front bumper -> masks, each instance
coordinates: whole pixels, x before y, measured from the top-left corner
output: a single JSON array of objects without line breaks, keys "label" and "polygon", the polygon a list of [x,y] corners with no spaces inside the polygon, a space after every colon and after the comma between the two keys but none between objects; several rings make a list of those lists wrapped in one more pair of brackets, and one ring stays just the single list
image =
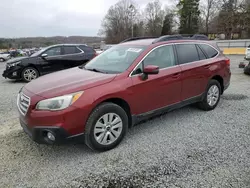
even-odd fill
[{"label": "front bumper", "polygon": [[5,70],[4,71],[2,75],[4,78],[15,79],[19,79],[21,78],[21,74],[22,68],[18,66],[14,67],[12,67]]},{"label": "front bumper", "polygon": [[[21,118],[20,119],[20,123],[25,133],[34,141],[39,144],[64,144],[70,142],[80,142],[84,141],[84,134],[80,134],[72,136],[69,135],[62,127],[54,126],[44,126],[30,127],[23,122]],[[54,135],[55,139],[56,140],[50,140],[47,136],[48,131]]]}]

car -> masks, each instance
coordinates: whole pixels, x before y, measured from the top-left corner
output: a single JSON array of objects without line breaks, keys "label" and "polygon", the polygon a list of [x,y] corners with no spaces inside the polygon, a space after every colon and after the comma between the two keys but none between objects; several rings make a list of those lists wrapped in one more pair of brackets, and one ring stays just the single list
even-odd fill
[{"label": "car", "polygon": [[82,141],[93,150],[104,151],[115,148],[123,139],[128,129],[142,121],[185,106],[191,104],[195,104],[203,110],[208,111],[215,109],[219,102],[221,96],[229,86],[231,77],[230,60],[222,54],[217,45],[211,41],[188,40],[177,40],[154,43],[154,39],[140,39],[119,44],[105,51],[85,65],[58,72],[41,77],[25,85],[18,93],[17,101],[20,123],[26,133],[36,142],[40,144],[61,144],[73,141]]},{"label": "car", "polygon": [[6,52],[1,52],[0,55],[0,62],[2,62],[6,61],[10,59],[10,54]]},{"label": "car", "polygon": [[39,77],[53,72],[78,66],[84,64],[97,55],[95,51],[90,47],[85,44],[62,44],[58,45],[55,45],[44,48],[28,57],[20,57],[14,58],[8,61],[6,66],[6,70],[3,72],[2,76],[6,78],[18,80],[22,80],[26,82],[29,82]]}]

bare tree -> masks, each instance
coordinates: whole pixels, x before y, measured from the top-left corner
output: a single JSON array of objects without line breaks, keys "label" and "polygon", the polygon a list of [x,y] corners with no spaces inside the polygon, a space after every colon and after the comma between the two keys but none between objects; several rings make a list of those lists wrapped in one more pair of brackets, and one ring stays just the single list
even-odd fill
[{"label": "bare tree", "polygon": [[132,0],[121,0],[113,6],[111,6],[107,13],[102,22],[101,29],[99,33],[100,34],[102,34],[106,36],[106,42],[111,43],[117,43],[131,36],[132,27],[131,12],[129,7],[132,5],[136,8],[134,9],[135,17],[138,12],[137,6],[135,4]]},{"label": "bare tree", "polygon": [[[210,26],[211,21],[218,15],[221,4],[221,0],[203,0],[205,1],[201,1],[200,7],[201,13],[201,17],[202,15],[200,22],[204,23],[205,27],[205,33],[208,34],[209,34]],[[203,25],[202,23],[201,25]]]},{"label": "bare tree", "polygon": [[145,9],[146,27],[146,31],[148,35],[155,36],[160,36],[161,34],[163,24],[164,16],[164,10],[162,9],[162,5],[160,1],[158,0],[156,0],[153,2],[148,3]]}]

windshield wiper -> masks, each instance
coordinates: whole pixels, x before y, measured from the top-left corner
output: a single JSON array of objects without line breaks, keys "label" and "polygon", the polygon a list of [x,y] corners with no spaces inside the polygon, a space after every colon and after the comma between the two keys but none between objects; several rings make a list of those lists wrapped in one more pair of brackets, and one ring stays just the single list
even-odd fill
[{"label": "windshield wiper", "polygon": [[88,68],[88,69],[84,66],[85,67],[81,67],[84,68],[86,70],[93,71],[94,72],[103,73],[107,74],[108,73],[95,68]]}]

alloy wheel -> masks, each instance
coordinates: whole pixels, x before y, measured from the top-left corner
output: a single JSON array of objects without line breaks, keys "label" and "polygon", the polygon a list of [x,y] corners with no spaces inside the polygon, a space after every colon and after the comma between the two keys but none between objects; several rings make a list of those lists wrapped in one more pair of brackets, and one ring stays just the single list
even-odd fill
[{"label": "alloy wheel", "polygon": [[209,105],[209,106],[213,107],[217,102],[219,98],[219,89],[217,85],[212,85],[209,89],[207,95],[207,102]]},{"label": "alloy wheel", "polygon": [[120,136],[122,132],[123,127],[123,123],[121,117],[115,113],[106,113],[97,121],[94,127],[94,137],[96,141],[100,144],[105,145],[109,145],[115,142]]},{"label": "alloy wheel", "polygon": [[24,76],[25,80],[30,81],[37,78],[37,72],[35,70],[31,69],[26,69],[24,72]]}]

